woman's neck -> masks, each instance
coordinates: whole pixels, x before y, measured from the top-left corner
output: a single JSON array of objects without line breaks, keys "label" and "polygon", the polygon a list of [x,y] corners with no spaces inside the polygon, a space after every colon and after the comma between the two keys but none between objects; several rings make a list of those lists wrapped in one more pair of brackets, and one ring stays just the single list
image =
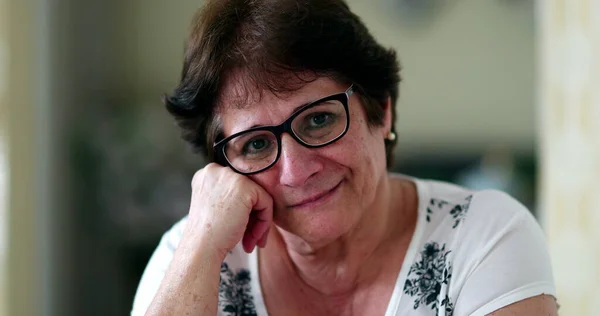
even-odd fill
[{"label": "woman's neck", "polygon": [[409,230],[412,236],[413,216],[405,216],[417,207],[407,202],[415,200],[412,185],[402,180],[386,177],[377,189],[378,195],[374,200],[378,201],[369,207],[369,212],[365,211],[360,221],[346,234],[325,246],[315,248],[292,235],[280,229],[274,230],[274,235],[270,239],[276,239],[280,255],[288,258],[282,258],[290,270],[295,272],[297,281],[303,283],[314,290],[316,294],[341,298],[349,296],[363,288],[369,288],[385,270],[384,265],[387,261],[382,259],[395,251],[395,246]]}]

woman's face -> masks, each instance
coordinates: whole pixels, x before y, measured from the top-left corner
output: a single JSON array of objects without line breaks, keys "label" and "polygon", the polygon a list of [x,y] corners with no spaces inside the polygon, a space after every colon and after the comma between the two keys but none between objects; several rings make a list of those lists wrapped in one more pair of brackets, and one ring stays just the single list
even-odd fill
[{"label": "woman's face", "polygon": [[[337,141],[322,148],[308,148],[298,143],[288,134],[282,134],[282,147],[279,159],[270,169],[248,176],[264,188],[274,199],[274,221],[281,228],[312,244],[326,244],[351,231],[373,208],[378,201],[378,187],[386,177],[386,167],[384,139],[390,129],[390,108],[386,109],[386,118],[383,125],[371,128],[367,125],[366,116],[358,96],[355,94],[349,98],[350,124],[347,133]],[[224,86],[219,112],[225,137],[260,125],[276,125],[286,120],[293,112],[299,106],[333,94],[344,92],[348,87],[328,78],[320,78],[303,86],[300,90],[281,96],[265,93],[259,98],[245,96],[239,91],[245,91],[240,81],[231,80]]]}]

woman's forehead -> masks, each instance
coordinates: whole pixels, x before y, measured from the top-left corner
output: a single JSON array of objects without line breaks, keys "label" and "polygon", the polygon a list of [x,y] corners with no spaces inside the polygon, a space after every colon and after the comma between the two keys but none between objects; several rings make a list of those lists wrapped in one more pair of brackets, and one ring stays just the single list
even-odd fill
[{"label": "woman's forehead", "polygon": [[327,90],[328,86],[334,86],[339,85],[336,81],[327,76],[308,72],[288,73],[277,76],[269,77],[265,75],[259,75],[253,76],[248,74],[248,70],[237,69],[231,72],[225,76],[216,102],[218,108],[243,108],[264,103],[264,98],[271,99],[280,99],[284,101],[295,98],[300,98],[323,89]]}]

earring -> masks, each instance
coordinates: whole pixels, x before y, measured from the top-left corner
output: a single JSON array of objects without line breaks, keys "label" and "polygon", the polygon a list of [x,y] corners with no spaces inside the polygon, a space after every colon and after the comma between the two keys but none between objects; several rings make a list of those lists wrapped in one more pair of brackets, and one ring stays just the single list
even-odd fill
[{"label": "earring", "polygon": [[386,139],[390,141],[394,141],[396,139],[396,135],[395,133],[390,131],[387,136]]}]

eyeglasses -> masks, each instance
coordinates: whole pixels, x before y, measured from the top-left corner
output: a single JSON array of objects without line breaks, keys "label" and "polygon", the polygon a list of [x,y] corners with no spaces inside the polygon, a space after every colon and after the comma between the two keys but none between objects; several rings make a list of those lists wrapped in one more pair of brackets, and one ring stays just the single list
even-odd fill
[{"label": "eyeglasses", "polygon": [[227,164],[236,172],[247,175],[263,171],[274,165],[280,157],[281,149],[281,134],[287,133],[300,144],[309,148],[317,148],[331,144],[344,136],[349,126],[349,119],[348,100],[355,90],[352,84],[345,92],[329,96],[310,103],[302,107],[295,112],[282,124],[275,126],[261,126],[234,134],[214,144],[214,150],[217,158],[222,165]]}]

